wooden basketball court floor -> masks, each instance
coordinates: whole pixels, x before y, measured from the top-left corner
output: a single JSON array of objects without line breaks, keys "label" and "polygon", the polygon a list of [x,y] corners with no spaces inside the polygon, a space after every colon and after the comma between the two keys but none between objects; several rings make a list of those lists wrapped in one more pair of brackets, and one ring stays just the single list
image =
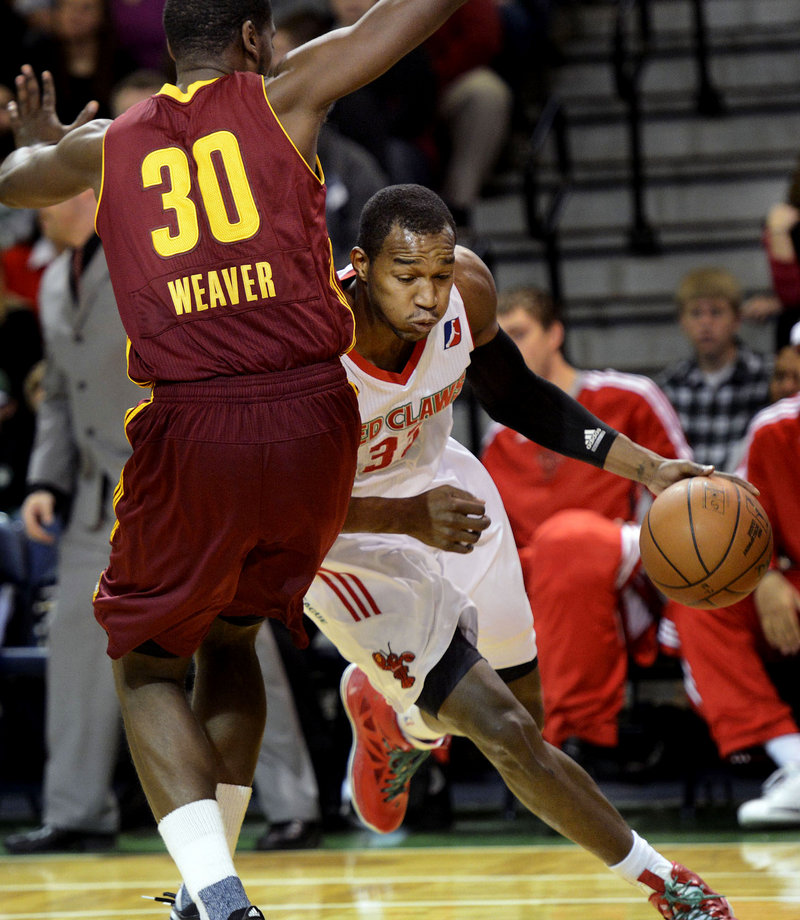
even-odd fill
[{"label": "wooden basketball court floor", "polygon": [[[249,893],[270,920],[648,920],[659,916],[639,891],[618,879],[596,860],[572,844],[507,846],[383,847],[379,849],[324,849],[269,854],[245,851],[237,856],[237,866]],[[166,920],[170,908],[141,897],[175,889],[176,874],[167,854],[143,852],[87,855],[0,858],[0,920]],[[714,843],[658,843],[661,852],[698,870],[712,886],[727,894],[738,920],[800,920],[800,842],[783,840],[777,839]]]}]

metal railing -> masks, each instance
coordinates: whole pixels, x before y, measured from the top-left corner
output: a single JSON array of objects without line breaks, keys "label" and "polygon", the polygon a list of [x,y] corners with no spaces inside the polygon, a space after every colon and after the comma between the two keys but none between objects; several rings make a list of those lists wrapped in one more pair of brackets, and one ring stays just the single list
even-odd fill
[{"label": "metal railing", "polygon": [[628,138],[628,161],[632,210],[632,219],[628,237],[629,250],[637,254],[648,255],[657,253],[660,249],[658,238],[645,213],[645,186],[646,182],[642,143],[641,75],[652,49],[652,33],[649,3],[645,0],[620,0],[616,17],[612,45],[611,62],[617,95],[625,103]]},{"label": "metal railing", "polygon": [[[642,143],[641,74],[653,50],[653,39],[649,0],[619,0],[612,44],[611,61],[617,95],[625,103],[628,134],[628,154],[632,208],[632,218],[628,238],[630,252],[641,255],[650,255],[660,251],[659,239],[645,212],[646,179]],[[717,116],[725,112],[725,104],[720,94],[712,83],[709,70],[709,52],[703,0],[692,0],[692,38],[698,88],[695,99],[696,112],[704,116]]]},{"label": "metal railing", "polygon": [[[636,255],[653,255],[661,250],[660,241],[646,214],[646,192],[647,180],[643,147],[642,73],[654,51],[650,0],[618,0],[610,56],[616,92],[625,105],[627,134],[628,182],[631,198],[631,222],[628,234],[628,249]],[[568,114],[557,96],[551,94],[544,104],[531,136],[523,176],[524,207],[528,236],[542,245],[551,294],[563,306],[562,253],[559,225],[564,206],[574,186],[573,165],[570,150]],[[718,116],[726,111],[724,100],[713,85],[709,72],[709,49],[703,0],[692,0],[692,50],[697,73],[696,112],[705,117]],[[555,180],[543,182],[541,164],[545,148],[554,144]]]},{"label": "metal railing", "polygon": [[[551,295],[558,304],[563,302],[563,286],[561,272],[561,256],[558,230],[561,214],[572,187],[572,162],[570,154],[568,124],[564,106],[556,96],[551,95],[547,100],[532,133],[523,174],[524,199],[526,224],[530,237],[541,242],[548,274]],[[556,180],[549,200],[545,201],[540,176],[540,159],[543,149],[552,141],[555,152]]]}]

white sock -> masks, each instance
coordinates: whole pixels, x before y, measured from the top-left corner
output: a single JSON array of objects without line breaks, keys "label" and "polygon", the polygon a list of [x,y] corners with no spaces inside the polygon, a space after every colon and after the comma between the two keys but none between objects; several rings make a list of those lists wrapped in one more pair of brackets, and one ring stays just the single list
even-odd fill
[{"label": "white sock", "polygon": [[633,842],[628,854],[621,862],[608,867],[632,885],[643,885],[655,890],[653,886],[648,879],[648,874],[656,876],[664,881],[668,877],[672,869],[672,863],[655,850],[648,842],[632,831]]},{"label": "white sock", "polygon": [[158,829],[192,899],[200,911],[201,920],[212,920],[198,893],[225,879],[237,877],[227,840],[219,806],[215,799],[206,799],[184,805],[167,814],[158,824]]},{"label": "white sock", "polygon": [[425,722],[421,711],[415,704],[397,716],[397,722],[402,734],[413,747],[423,750],[437,748],[443,743],[446,736],[428,726]]},{"label": "white sock", "polygon": [[765,750],[769,757],[774,761],[779,769],[790,764],[800,764],[800,733],[792,733],[769,739],[764,745]]},{"label": "white sock", "polygon": [[231,855],[235,853],[244,819],[247,811],[252,794],[252,787],[228,784],[218,783],[216,789],[216,799],[219,805],[226,837]]}]

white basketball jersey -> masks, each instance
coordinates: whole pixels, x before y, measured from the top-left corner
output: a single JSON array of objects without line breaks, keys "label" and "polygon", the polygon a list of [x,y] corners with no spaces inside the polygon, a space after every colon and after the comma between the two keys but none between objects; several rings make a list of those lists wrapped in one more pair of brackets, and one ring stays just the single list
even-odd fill
[{"label": "white basketball jersey", "polygon": [[388,372],[378,368],[353,351],[341,358],[348,377],[357,390],[360,414],[362,421],[357,471],[353,496],[410,497],[430,488],[440,464],[453,423],[452,404],[461,391],[473,344],[463,300],[454,285],[445,315],[426,338],[417,343],[404,369],[399,373]]},{"label": "white basketball jersey", "polygon": [[[305,598],[305,612],[348,660],[356,662],[399,713],[415,701],[431,668],[438,662],[459,626],[494,669],[509,668],[532,661],[537,654],[533,621],[512,532],[495,485],[480,460],[450,437],[453,402],[462,388],[473,344],[463,300],[454,286],[446,313],[427,338],[417,343],[404,369],[398,374],[382,371],[354,352],[341,358],[349,379],[357,389],[362,428],[354,493],[355,497],[408,498],[448,482],[484,500],[490,524],[471,553],[463,554],[436,549],[405,533],[340,533]],[[393,658],[405,662],[402,673],[386,665]]]}]

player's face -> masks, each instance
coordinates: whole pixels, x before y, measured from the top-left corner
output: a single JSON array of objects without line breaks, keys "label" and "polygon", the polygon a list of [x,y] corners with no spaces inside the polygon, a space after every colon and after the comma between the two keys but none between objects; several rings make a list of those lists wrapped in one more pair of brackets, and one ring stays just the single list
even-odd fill
[{"label": "player's face", "polygon": [[366,280],[369,304],[373,315],[391,329],[397,337],[407,342],[415,342],[426,337],[441,319],[447,308],[453,283],[455,262],[455,235],[449,226],[438,233],[427,235],[416,234],[395,225],[387,237],[379,254],[367,265],[362,265],[362,280]]},{"label": "player's face", "polygon": [[520,307],[498,317],[499,325],[516,344],[529,369],[540,376],[548,378],[554,355],[558,352],[562,339],[560,324],[554,323],[548,330],[525,309]]},{"label": "player's face", "polygon": [[724,358],[733,347],[740,324],[740,319],[735,309],[725,298],[715,297],[702,297],[689,300],[682,308],[680,322],[684,332],[694,348],[698,358],[710,360]]}]

